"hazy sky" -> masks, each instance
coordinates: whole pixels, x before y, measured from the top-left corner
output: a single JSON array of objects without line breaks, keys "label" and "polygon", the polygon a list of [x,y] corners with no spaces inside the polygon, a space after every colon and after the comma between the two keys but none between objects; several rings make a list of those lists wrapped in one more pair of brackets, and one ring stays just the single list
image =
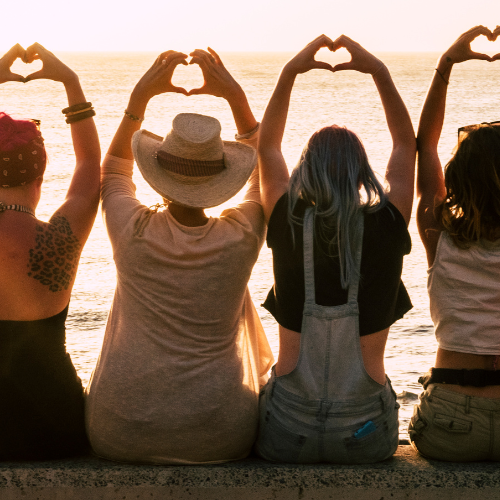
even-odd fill
[{"label": "hazy sky", "polygon": [[[188,51],[209,45],[219,51],[295,51],[323,32],[333,38],[343,33],[358,41],[371,51],[442,51],[462,32],[477,24],[483,24],[492,29],[500,22],[500,0],[241,0],[150,0],[134,1],[86,0],[82,1],[68,0],[21,1],[5,0],[1,9],[0,49],[5,49],[18,42],[25,46],[37,41],[54,51],[160,51],[170,49]],[[489,43],[488,52],[500,52],[500,38],[495,44]]]}]

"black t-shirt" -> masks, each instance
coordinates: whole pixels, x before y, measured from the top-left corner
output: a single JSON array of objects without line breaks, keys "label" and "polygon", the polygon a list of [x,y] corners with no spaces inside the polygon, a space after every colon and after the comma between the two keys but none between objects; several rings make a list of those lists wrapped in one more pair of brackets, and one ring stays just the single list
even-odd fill
[{"label": "black t-shirt", "polygon": [[[358,295],[360,336],[372,334],[390,326],[413,307],[405,287],[401,280],[403,257],[411,251],[411,240],[403,217],[394,205],[388,202],[385,207],[374,213],[365,213],[362,250],[361,273]],[[275,283],[263,305],[283,327],[297,332],[301,331],[303,309],[305,300],[303,245],[303,225],[294,224],[295,244],[293,244],[290,225],[287,217],[288,195],[287,193],[278,200],[270,218],[267,236],[267,244],[272,250]],[[347,291],[341,288],[339,258],[328,256],[328,243],[314,237],[314,256],[316,303],[320,305],[329,306],[341,305],[347,302]],[[294,211],[295,215],[302,219],[307,205],[303,200],[299,200]]]}]

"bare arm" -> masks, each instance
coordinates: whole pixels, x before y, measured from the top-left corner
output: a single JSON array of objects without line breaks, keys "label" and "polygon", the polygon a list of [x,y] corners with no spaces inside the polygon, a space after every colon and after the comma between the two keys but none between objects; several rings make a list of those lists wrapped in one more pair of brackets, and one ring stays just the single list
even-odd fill
[{"label": "bare arm", "polygon": [[439,59],[422,111],[417,134],[418,150],[417,189],[418,204],[417,211],[417,223],[420,235],[426,251],[429,267],[433,264],[440,232],[440,226],[434,215],[434,207],[444,199],[446,194],[442,167],[438,154],[438,145],[444,121],[447,89],[453,65],[467,60],[474,59],[490,60],[489,56],[472,52],[469,45],[477,36],[484,35],[491,39],[492,34],[488,29],[482,26],[477,26],[460,36],[454,43]]},{"label": "bare arm", "polygon": [[[76,161],[76,167],[64,203],[56,212],[54,216],[66,218],[71,227],[73,233],[82,245],[85,242],[91,230],[98,207],[100,183],[100,146],[96,128],[93,118],[87,118],[70,125]],[[42,69],[28,76],[25,80],[26,82],[37,79],[47,79],[62,82],[65,87],[69,105],[87,102],[77,74],[60,61],[56,56],[36,42],[26,50],[26,62],[31,62],[35,59],[40,59],[43,63]]]},{"label": "bare arm", "polygon": [[332,40],[324,35],[321,35],[308,45],[291,60],[286,64],[281,73],[275,89],[267,107],[262,121],[258,149],[258,157],[260,177],[261,197],[265,217],[268,222],[276,203],[282,195],[286,192],[289,179],[288,169],[282,153],[281,147],[288,113],[292,89],[297,75],[313,69],[319,69],[334,70],[330,64],[313,59],[321,47],[327,47],[332,51],[333,44]]},{"label": "bare arm", "polygon": [[255,129],[257,123],[249,105],[246,95],[242,88],[236,81],[225,67],[218,54],[212,49],[208,47],[207,51],[197,49],[190,54],[192,58],[189,64],[198,64],[202,71],[204,78],[204,83],[201,88],[190,90],[189,95],[198,95],[205,94],[226,99],[231,108],[237,129],[239,134],[246,134]]},{"label": "bare arm", "polygon": [[411,215],[414,190],[414,178],[416,147],[415,135],[408,112],[393,82],[387,67],[379,60],[354,41],[343,35],[333,42],[335,50],[342,47],[346,48],[352,56],[351,62],[340,64],[334,67],[335,71],[350,69],[364,73],[368,73],[372,75],[381,99],[393,144],[391,155],[386,170],[386,179],[389,189],[388,195],[389,199],[399,210],[408,225]]},{"label": "bare arm", "polygon": [[[143,76],[136,85],[132,93],[127,107],[127,111],[138,118],[143,119],[150,99],[157,95],[167,92],[172,92],[181,93],[187,95],[186,90],[175,86],[171,83],[172,76],[175,69],[179,64],[187,65],[186,59],[187,55],[176,51],[170,50],[159,55],[152,66]],[[140,129],[141,120],[132,120],[128,116],[124,116],[120,125],[112,141],[108,151],[110,155],[125,159],[134,160],[132,149],[132,137],[135,132]]]}]

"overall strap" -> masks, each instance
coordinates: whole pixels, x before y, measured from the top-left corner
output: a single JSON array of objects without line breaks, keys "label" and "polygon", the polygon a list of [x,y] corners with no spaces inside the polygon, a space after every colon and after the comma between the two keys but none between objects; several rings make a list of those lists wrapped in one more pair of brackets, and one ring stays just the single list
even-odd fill
[{"label": "overall strap", "polygon": [[314,213],[313,208],[310,207],[306,209],[303,222],[303,243],[304,265],[305,295],[305,304],[315,304],[315,288],[314,265],[314,252],[313,248],[314,230]]},{"label": "overall strap", "polygon": [[364,228],[364,215],[361,211],[359,218],[357,226],[358,240],[358,248],[357,246],[354,262],[354,268],[350,280],[348,291],[348,303],[352,304],[357,303],[358,291],[359,286],[360,274],[362,252],[362,248]]},{"label": "overall strap", "polygon": [[[314,241],[314,215],[313,208],[307,208],[304,216],[303,227],[303,242],[304,264],[305,298],[305,303],[310,304],[315,304],[315,288],[313,239]],[[359,236],[359,242],[354,261],[354,268],[351,277],[348,290],[348,303],[357,303],[358,290],[359,286],[361,261],[364,224],[364,216],[361,212],[358,222],[357,229]]]}]

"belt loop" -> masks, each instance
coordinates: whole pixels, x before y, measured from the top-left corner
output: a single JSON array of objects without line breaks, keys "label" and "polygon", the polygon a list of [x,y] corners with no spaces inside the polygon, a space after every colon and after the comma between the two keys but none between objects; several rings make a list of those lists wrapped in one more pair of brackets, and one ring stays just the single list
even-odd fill
[{"label": "belt loop", "polygon": [[465,413],[468,414],[470,413],[470,406],[471,396],[466,396],[465,409]]}]

